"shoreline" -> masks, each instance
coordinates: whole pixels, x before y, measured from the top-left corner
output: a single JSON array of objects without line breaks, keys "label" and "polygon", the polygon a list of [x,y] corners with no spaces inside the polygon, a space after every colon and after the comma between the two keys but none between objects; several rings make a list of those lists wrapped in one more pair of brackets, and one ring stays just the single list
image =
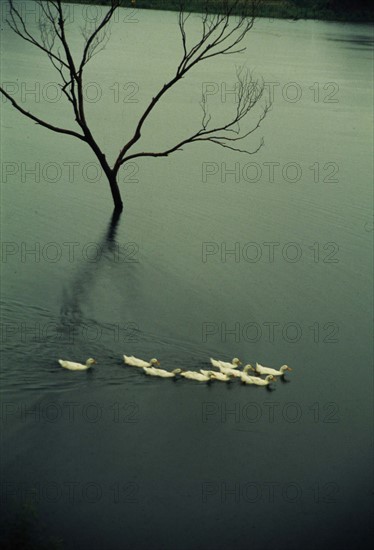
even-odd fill
[{"label": "shoreline", "polygon": [[[265,1],[258,11],[256,17],[265,18],[300,20],[313,20],[354,23],[373,23],[374,19],[374,10],[345,11],[337,12],[330,9],[323,9],[316,7],[298,7],[289,1],[275,0]],[[180,0],[120,0],[121,7],[133,8],[134,10],[147,9],[165,11],[179,11]],[[104,5],[109,5],[109,0],[63,0],[64,3]],[[201,12],[201,0],[189,0],[187,10],[196,13]]]}]

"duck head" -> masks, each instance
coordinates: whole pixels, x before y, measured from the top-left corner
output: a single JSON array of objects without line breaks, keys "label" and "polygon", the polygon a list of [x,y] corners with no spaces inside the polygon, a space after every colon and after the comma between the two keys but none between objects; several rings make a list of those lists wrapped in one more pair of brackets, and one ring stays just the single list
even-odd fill
[{"label": "duck head", "polygon": [[284,365],[280,368],[280,370],[281,372],[292,371],[292,368],[288,367],[290,366]]}]

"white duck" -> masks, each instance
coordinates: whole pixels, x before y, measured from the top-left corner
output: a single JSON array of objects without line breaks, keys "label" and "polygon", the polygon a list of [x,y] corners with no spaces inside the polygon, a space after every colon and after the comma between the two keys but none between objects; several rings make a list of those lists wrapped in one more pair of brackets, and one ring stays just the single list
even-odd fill
[{"label": "white duck", "polygon": [[209,371],[205,370],[200,370],[200,371],[203,375],[208,376],[213,380],[217,380],[225,382],[229,382],[231,379],[231,375],[227,374],[225,374],[222,372]]},{"label": "white duck", "polygon": [[174,377],[182,372],[181,369],[177,368],[170,372],[163,369],[158,369],[154,367],[143,367],[143,370],[147,375],[165,378],[170,378]]},{"label": "white duck", "polygon": [[211,376],[205,375],[204,374],[192,371],[182,371],[180,374],[182,377],[193,380],[201,382],[207,382],[211,380]]},{"label": "white duck", "polygon": [[286,365],[281,366],[279,370],[278,370],[260,365],[260,364],[256,363],[256,367],[255,371],[261,375],[265,374],[266,375],[270,374],[276,376],[284,375],[286,371],[292,371],[292,369]]},{"label": "white duck", "polygon": [[155,365],[159,365],[161,363],[156,359],[154,358],[147,362],[141,359],[139,359],[133,356],[129,356],[123,355],[125,365],[126,364],[142,368],[147,367],[151,367]]},{"label": "white duck", "polygon": [[260,386],[266,386],[270,384],[271,382],[276,381],[276,379],[273,375],[269,375],[264,379],[262,379],[258,377],[245,375],[243,374],[241,378],[242,379],[242,383],[247,384],[252,384]]},{"label": "white duck", "polygon": [[245,374],[250,370],[256,370],[249,364],[244,367],[243,371],[235,369],[236,368],[230,368],[222,366],[220,368],[220,372],[229,376],[235,377],[237,378],[241,378],[243,374]]},{"label": "white duck", "polygon": [[74,362],[64,360],[60,359],[58,361],[61,366],[66,369],[73,371],[82,371],[87,370],[92,367],[93,364],[96,364],[96,360],[92,358],[88,358],[90,359],[87,359],[86,364],[82,364]]},{"label": "white duck", "polygon": [[228,368],[236,368],[243,363],[237,358],[233,358],[232,362],[231,363],[218,360],[217,360],[210,358],[210,361],[213,366],[219,368],[222,366]]}]

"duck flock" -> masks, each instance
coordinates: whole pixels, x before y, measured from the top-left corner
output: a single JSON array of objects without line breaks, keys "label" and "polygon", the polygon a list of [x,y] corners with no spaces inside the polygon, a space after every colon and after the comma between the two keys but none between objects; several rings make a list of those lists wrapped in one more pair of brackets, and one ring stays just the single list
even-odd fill
[{"label": "duck flock", "polygon": [[[248,385],[267,386],[272,382],[276,381],[278,376],[284,376],[286,372],[292,370],[289,366],[284,365],[277,369],[266,367],[256,363],[256,368],[249,364],[245,365],[242,371],[239,367],[242,363],[238,358],[234,358],[231,363],[210,358],[210,363],[216,370],[201,369],[200,372],[192,371],[185,371],[179,368],[169,371],[164,369],[156,368],[161,364],[155,357],[148,362],[133,356],[129,356],[123,355],[124,364],[139,368],[147,375],[162,378],[175,378],[179,377],[200,382],[209,382],[214,381],[229,382],[236,378],[242,383]],[[79,371],[88,370],[92,365],[96,363],[95,359],[89,358],[85,364],[76,363],[59,359],[60,365],[64,368],[73,371]],[[251,371],[255,374],[251,376],[247,373]],[[265,375],[265,379],[260,377]]]}]

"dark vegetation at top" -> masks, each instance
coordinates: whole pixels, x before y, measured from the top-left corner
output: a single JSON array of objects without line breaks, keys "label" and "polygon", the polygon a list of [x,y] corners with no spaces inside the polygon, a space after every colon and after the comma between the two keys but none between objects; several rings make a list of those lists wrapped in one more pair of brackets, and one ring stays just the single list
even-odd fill
[{"label": "dark vegetation at top", "polygon": [[[294,19],[312,19],[360,22],[372,22],[374,19],[374,2],[370,0],[263,0],[257,8],[257,17],[264,17]],[[120,4],[124,7],[131,7],[139,9],[148,9],[178,11],[182,3],[186,11],[197,12],[201,12],[205,11],[206,0],[120,0]],[[64,0],[65,2],[91,4],[109,5],[111,0]],[[222,0],[210,0],[209,4],[211,13],[215,13],[219,12],[222,5]]]}]

